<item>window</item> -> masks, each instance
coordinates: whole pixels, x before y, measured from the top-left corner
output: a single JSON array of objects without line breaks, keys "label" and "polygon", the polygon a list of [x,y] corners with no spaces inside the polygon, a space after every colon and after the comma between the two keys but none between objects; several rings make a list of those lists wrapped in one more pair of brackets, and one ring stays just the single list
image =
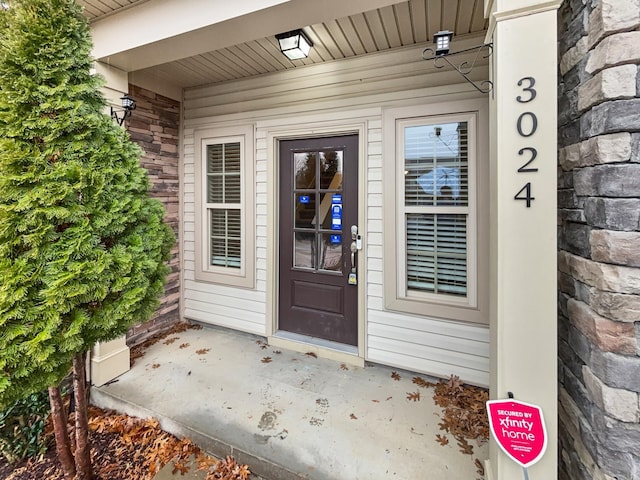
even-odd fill
[{"label": "window", "polygon": [[419,112],[417,107],[393,110],[385,114],[385,127],[393,133],[385,162],[385,300],[386,306],[391,309],[454,320],[487,322],[486,313],[488,273],[485,266],[488,255],[488,210],[488,186],[486,182],[488,166],[483,163],[486,140],[479,142],[479,111],[446,113],[448,106],[432,106],[423,108],[422,112],[433,110],[433,115],[407,116]]},{"label": "window", "polygon": [[[196,132],[196,141],[199,146],[196,161],[196,271],[196,279],[244,287],[254,287],[254,252],[253,183],[253,131],[251,127],[236,129],[228,129],[212,131]],[[237,135],[223,135],[237,131]]]}]

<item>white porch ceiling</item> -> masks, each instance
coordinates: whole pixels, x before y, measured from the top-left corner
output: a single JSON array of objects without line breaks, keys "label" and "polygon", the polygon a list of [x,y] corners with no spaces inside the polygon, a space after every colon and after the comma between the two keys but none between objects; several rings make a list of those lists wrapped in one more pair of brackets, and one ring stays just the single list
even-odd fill
[{"label": "white porch ceiling", "polygon": [[[483,14],[484,0],[409,0],[384,7],[311,25],[300,25],[314,43],[310,56],[305,60],[291,61],[281,54],[274,35],[139,70],[139,74],[149,75],[180,87],[190,87],[212,84],[315,64],[430,42],[437,31],[446,29],[454,31],[456,36],[481,33],[487,29],[488,23]],[[90,21],[96,21],[147,1],[143,0],[83,0],[85,14]]]}]

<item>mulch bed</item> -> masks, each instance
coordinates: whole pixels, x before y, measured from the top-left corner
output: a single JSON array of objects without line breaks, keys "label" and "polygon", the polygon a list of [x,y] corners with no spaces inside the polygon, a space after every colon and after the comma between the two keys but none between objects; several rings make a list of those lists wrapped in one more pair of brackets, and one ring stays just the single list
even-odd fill
[{"label": "mulch bed", "polygon": [[[220,461],[206,455],[188,439],[180,439],[160,429],[158,422],[154,419],[146,420],[90,407],[89,419],[92,462],[96,480],[151,480],[159,470],[171,461],[175,464],[174,471],[185,472],[189,469],[185,465],[190,456],[195,456],[199,469],[207,470],[207,480],[248,480],[250,472],[246,465],[239,465],[230,457]],[[63,480],[64,477],[58,461],[52,436],[48,428],[50,447],[42,457],[27,459],[15,464],[9,464],[4,458],[0,458],[0,478],[7,480]],[[74,424],[72,415],[68,424]]]}]

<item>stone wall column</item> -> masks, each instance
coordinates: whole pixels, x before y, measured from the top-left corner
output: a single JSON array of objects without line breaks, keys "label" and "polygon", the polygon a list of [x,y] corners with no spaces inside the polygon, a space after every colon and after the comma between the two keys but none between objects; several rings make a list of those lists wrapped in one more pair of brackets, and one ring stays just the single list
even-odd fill
[{"label": "stone wall column", "polygon": [[[541,460],[529,468],[530,478],[550,480],[557,477],[557,387],[556,200],[557,190],[556,169],[557,147],[557,38],[556,29],[557,9],[561,2],[544,2],[532,0],[497,0],[485,2],[491,9],[489,38],[493,40],[494,50],[491,69],[494,89],[491,95],[491,193],[491,399],[505,399],[511,391],[515,399],[540,406],[543,412],[548,436],[548,446]],[[491,480],[523,479],[522,468],[506,456],[492,440],[488,473]]]}]

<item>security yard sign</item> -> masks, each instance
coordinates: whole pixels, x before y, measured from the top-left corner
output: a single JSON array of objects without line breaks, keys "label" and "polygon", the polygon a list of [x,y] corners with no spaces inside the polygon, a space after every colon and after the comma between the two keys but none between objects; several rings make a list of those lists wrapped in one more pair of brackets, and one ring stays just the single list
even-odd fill
[{"label": "security yard sign", "polygon": [[493,400],[487,402],[487,410],[491,432],[494,438],[503,451],[513,460],[523,467],[526,479],[528,478],[526,469],[537,462],[543,455],[547,446],[547,435],[542,412],[538,406],[511,399],[504,400]]}]

